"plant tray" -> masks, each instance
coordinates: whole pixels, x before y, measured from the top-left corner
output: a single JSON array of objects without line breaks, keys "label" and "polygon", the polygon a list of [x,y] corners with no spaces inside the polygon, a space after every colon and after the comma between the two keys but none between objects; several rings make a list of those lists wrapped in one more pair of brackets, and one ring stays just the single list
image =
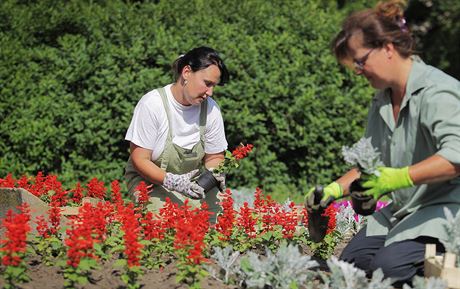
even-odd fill
[{"label": "plant tray", "polygon": [[425,277],[437,277],[443,279],[447,284],[448,288],[460,289],[460,268],[455,267],[456,259],[456,255],[452,253],[446,253],[440,257],[436,255],[436,244],[427,244],[426,247],[425,258],[424,265]]}]

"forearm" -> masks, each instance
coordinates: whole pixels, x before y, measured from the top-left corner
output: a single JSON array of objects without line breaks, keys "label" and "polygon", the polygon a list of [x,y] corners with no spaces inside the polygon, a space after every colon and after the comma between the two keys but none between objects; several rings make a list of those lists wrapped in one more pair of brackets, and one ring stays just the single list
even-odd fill
[{"label": "forearm", "polygon": [[352,182],[360,177],[360,174],[358,169],[356,168],[354,168],[348,171],[348,172],[338,179],[335,181],[342,187],[344,195],[348,195],[349,193],[349,188]]},{"label": "forearm", "polygon": [[206,154],[203,161],[206,168],[214,168],[218,167],[220,163],[224,161],[224,152],[220,152],[222,153],[212,154]]},{"label": "forearm", "polygon": [[165,176],[166,172],[156,165],[151,161],[151,157],[152,151],[138,146],[132,143],[130,144],[131,158],[134,167],[140,175],[148,181],[155,184],[162,184]]},{"label": "forearm", "polygon": [[133,158],[133,165],[140,175],[148,181],[155,184],[161,184],[163,183],[166,172],[153,163],[152,161],[144,159],[139,159],[135,161]]},{"label": "forearm", "polygon": [[434,155],[420,162],[409,167],[409,173],[410,177],[415,185],[422,184],[428,184],[443,181],[449,180],[456,177],[460,175],[460,166],[453,164],[444,158],[438,155]]}]

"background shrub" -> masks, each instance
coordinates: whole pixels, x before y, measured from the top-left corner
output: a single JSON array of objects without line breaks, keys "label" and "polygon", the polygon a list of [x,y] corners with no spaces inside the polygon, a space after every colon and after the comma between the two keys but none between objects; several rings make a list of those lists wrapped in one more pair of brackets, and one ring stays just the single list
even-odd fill
[{"label": "background shrub", "polygon": [[166,1],[86,1],[82,0],[54,1],[50,0],[32,1],[3,0],[0,4],[0,177],[10,172],[17,176],[24,174],[35,174],[39,171],[57,174],[66,185],[96,177],[106,182],[122,178],[124,165],[128,157],[128,145],[124,138],[135,105],[143,94],[172,81],[170,65],[177,56],[196,46],[207,45],[219,50],[231,72],[231,82],[224,87],[216,89],[214,97],[222,108],[230,150],[241,142],[254,144],[256,150],[228,180],[230,187],[261,187],[279,197],[299,198],[309,185],[329,182],[347,169],[340,154],[341,145],[350,145],[362,136],[367,108],[372,90],[363,79],[357,77],[337,64],[329,49],[330,40],[338,32],[341,21],[349,11],[371,5],[373,1],[262,1],[188,0]]}]

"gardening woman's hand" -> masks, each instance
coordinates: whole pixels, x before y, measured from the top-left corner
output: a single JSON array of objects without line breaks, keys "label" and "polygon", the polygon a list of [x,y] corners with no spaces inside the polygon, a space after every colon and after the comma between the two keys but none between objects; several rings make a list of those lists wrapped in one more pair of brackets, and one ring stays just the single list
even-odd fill
[{"label": "gardening woman's hand", "polygon": [[312,210],[316,209],[316,210],[320,207],[325,208],[333,201],[343,196],[343,190],[341,186],[336,182],[334,182],[323,188],[321,194],[323,195],[319,201],[315,198],[315,193],[316,187],[310,189],[307,194],[305,198],[305,205],[308,210]]},{"label": "gardening woman's hand", "polygon": [[219,190],[220,192],[224,192],[226,188],[226,177],[225,173],[221,172],[218,172],[211,168],[211,169],[208,170],[211,171],[214,177],[219,183]]},{"label": "gardening woman's hand", "polygon": [[193,199],[201,199],[205,197],[204,189],[195,182],[190,180],[199,173],[198,169],[185,174],[177,175],[179,174],[166,173],[163,183],[163,185],[166,189],[180,193],[186,197]]},{"label": "gardening woman's hand", "polygon": [[391,192],[395,190],[406,188],[414,186],[409,174],[409,167],[400,168],[378,167],[379,176],[375,175],[370,176],[366,181],[362,183],[362,187],[368,189],[363,193],[367,195],[373,196],[374,199],[379,199],[383,195],[387,193]]}]

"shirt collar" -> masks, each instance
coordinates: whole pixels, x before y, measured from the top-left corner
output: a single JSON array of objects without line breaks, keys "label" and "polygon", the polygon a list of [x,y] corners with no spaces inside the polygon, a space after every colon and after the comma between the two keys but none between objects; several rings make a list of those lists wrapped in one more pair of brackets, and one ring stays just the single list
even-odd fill
[{"label": "shirt collar", "polygon": [[[423,62],[420,57],[413,55],[415,56],[411,56],[413,61],[411,69],[409,75],[406,87],[406,92],[403,101],[401,105],[401,110],[405,106],[412,96],[418,94],[418,92],[426,86],[425,75],[426,70],[428,66]],[[390,104],[390,93],[389,88],[380,91],[380,92],[375,95],[375,100],[380,101],[381,104]]]},{"label": "shirt collar", "polygon": [[408,98],[412,97],[413,95],[419,93],[420,89],[424,88],[426,84],[425,77],[424,77],[427,67],[427,65],[422,61],[420,57],[416,56],[412,56],[413,63],[410,72],[408,80],[406,87],[406,92],[405,96]]}]

